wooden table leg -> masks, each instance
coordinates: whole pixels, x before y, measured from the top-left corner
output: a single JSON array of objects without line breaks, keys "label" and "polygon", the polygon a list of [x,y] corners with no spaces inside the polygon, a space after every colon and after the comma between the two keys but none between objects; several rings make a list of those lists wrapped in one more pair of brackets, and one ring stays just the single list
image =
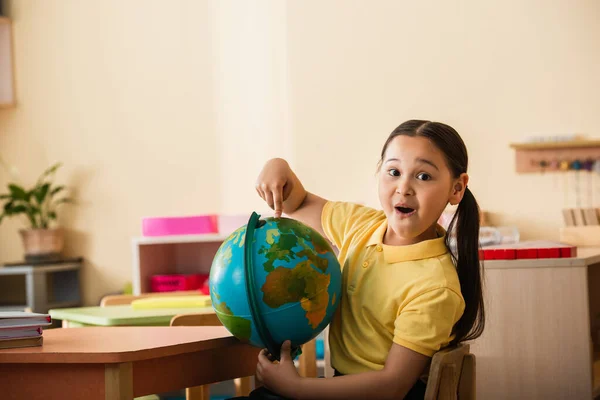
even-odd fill
[{"label": "wooden table leg", "polygon": [[194,387],[186,388],[186,400],[210,400],[210,386],[208,385],[201,385],[203,386],[198,386]]},{"label": "wooden table leg", "polygon": [[127,363],[111,364],[105,364],[105,400],[133,400],[133,373],[132,362]]},{"label": "wooden table leg", "polygon": [[298,359],[299,367],[299,374],[303,377],[317,377],[316,354],[316,338],[302,346],[302,353]]},{"label": "wooden table leg", "polygon": [[252,378],[250,377],[244,377],[240,378],[236,378],[234,379],[235,391],[236,396],[249,396],[249,395],[252,390]]}]

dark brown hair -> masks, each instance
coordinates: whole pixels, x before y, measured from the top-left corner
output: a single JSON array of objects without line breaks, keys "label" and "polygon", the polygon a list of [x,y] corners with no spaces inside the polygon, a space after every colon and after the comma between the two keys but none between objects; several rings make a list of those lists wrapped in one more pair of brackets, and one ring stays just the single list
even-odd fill
[{"label": "dark brown hair", "polygon": [[[467,187],[448,228],[448,233],[456,229],[456,251],[452,250],[449,242],[450,234],[446,235],[446,245],[456,266],[462,293],[465,303],[465,309],[463,314],[452,330],[455,335],[452,344],[474,339],[480,336],[484,330],[485,320],[484,304],[482,290],[482,268],[479,258],[479,208],[475,198],[469,188]],[[466,147],[460,135],[451,127],[443,123],[420,120],[410,120],[401,124],[390,134],[383,147],[381,154],[380,165],[383,161],[389,143],[396,137],[402,135],[425,138],[432,142],[444,155],[447,165],[451,172],[453,178],[457,178],[463,173],[467,173],[468,156]]]}]

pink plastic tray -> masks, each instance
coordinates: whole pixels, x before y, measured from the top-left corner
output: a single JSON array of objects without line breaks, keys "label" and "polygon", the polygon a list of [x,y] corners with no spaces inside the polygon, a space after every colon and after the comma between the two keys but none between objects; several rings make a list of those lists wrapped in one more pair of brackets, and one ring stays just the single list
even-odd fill
[{"label": "pink plastic tray", "polygon": [[218,233],[218,217],[215,215],[204,215],[200,216],[176,217],[153,217],[143,218],[142,225],[142,235],[147,236],[187,235],[213,233]]},{"label": "pink plastic tray", "polygon": [[191,290],[200,290],[205,294],[209,294],[204,290],[209,288],[205,285],[209,277],[207,274],[172,274],[170,275],[155,275],[151,277],[151,292],[158,292],[182,291]]}]

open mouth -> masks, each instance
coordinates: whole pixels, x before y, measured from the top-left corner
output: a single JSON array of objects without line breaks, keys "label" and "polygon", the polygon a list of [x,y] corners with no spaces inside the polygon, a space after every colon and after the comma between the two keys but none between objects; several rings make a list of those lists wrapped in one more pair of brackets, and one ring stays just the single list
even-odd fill
[{"label": "open mouth", "polygon": [[415,209],[407,207],[395,207],[395,208],[400,214],[404,215],[408,215],[412,214],[415,210]]}]

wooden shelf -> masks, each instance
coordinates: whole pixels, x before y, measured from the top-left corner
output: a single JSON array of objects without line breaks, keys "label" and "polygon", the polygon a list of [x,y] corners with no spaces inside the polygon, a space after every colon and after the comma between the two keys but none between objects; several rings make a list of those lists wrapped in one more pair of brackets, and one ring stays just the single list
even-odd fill
[{"label": "wooden shelf", "polygon": [[189,235],[167,236],[145,237],[138,237],[133,239],[134,246],[137,245],[172,244],[181,243],[200,243],[223,242],[229,235],[213,234],[203,234],[201,235]]},{"label": "wooden shelf", "polygon": [[213,234],[197,235],[166,236],[156,237],[140,237],[132,239],[133,261],[133,274],[132,278],[133,288],[133,293],[137,295],[150,292],[150,281],[152,276],[158,274],[176,274],[209,273],[213,259],[219,247],[229,235]]},{"label": "wooden shelf", "polygon": [[[563,161],[571,163],[576,160],[582,162],[589,159],[596,160],[600,159],[600,140],[585,140],[584,139],[571,141],[531,143],[516,143],[510,144],[511,148],[515,149],[515,155],[516,171],[519,173],[564,172],[552,167]],[[542,168],[542,160],[546,166]]]},{"label": "wooden shelf", "polygon": [[600,147],[600,140],[576,140],[572,141],[543,142],[523,143],[516,143],[510,144],[510,147],[517,150],[547,150],[562,149],[585,148]]}]

